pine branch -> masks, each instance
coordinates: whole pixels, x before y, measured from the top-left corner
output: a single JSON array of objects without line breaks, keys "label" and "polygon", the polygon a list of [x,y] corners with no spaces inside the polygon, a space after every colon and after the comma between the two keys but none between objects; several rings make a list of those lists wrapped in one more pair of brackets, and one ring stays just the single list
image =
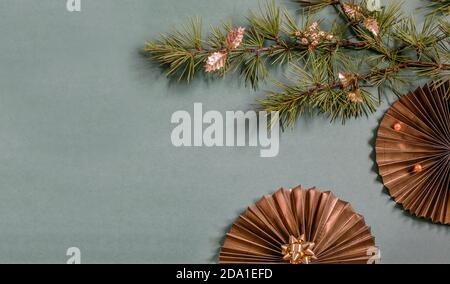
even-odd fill
[{"label": "pine branch", "polygon": [[269,3],[258,12],[249,14],[246,27],[238,27],[228,24],[218,27],[211,27],[208,35],[203,38],[201,21],[197,18],[181,29],[169,34],[163,34],[159,40],[147,42],[145,49],[148,54],[165,68],[168,76],[189,81],[199,74],[223,76],[230,72],[239,72],[247,84],[255,88],[268,77],[272,66],[276,65],[290,67],[292,73],[287,83],[275,81],[280,90],[269,93],[260,103],[261,109],[268,111],[279,111],[284,126],[293,126],[301,114],[308,113],[319,113],[327,115],[333,120],[346,120],[372,114],[382,98],[375,99],[366,88],[377,87],[381,93],[387,88],[399,95],[401,89],[419,77],[436,82],[436,87],[450,79],[450,24],[447,17],[429,16],[420,27],[412,17],[403,17],[400,4],[396,3],[383,8],[365,7],[363,0],[294,0],[311,12],[331,6],[344,23],[336,22],[329,31],[322,31],[321,21],[314,21],[310,15],[303,15],[301,24],[288,12],[276,6],[275,1]]},{"label": "pine branch", "polygon": [[[402,17],[399,11],[401,7],[395,4],[382,11],[372,13],[360,6],[342,1],[319,1],[300,1],[304,6],[306,2],[309,8],[317,3],[318,7],[333,6],[344,18],[356,39],[365,43],[364,51],[371,51],[371,56],[363,52],[359,57],[355,52],[353,55],[369,66],[361,73],[360,66],[354,66],[345,64],[337,72],[327,72],[320,57],[308,64],[294,67],[294,79],[287,83],[276,82],[282,91],[270,93],[265,99],[260,100],[261,108],[267,111],[279,111],[284,126],[293,126],[300,115],[308,111],[312,113],[322,113],[330,116],[332,120],[340,119],[344,122],[348,119],[370,114],[376,110],[376,102],[364,87],[378,87],[380,91],[386,88],[390,88],[396,93],[400,93],[399,86],[405,85],[411,80],[412,76],[434,80],[437,86],[450,79],[449,50],[449,37],[450,25],[446,19],[438,20],[434,17],[428,17],[420,31],[412,17]],[[375,19],[378,29],[372,29],[367,23],[367,19]],[[314,79],[308,74],[316,74]]]},{"label": "pine branch", "polygon": [[[314,80],[311,76],[309,81],[295,82],[291,85],[278,82],[278,86],[283,90],[280,92],[274,92],[264,99],[260,100],[260,104],[263,110],[279,112],[282,123],[284,127],[289,127],[293,126],[299,117],[307,111],[317,110],[320,113],[326,114],[333,120],[340,118],[343,123],[348,119],[370,114],[376,111],[377,103],[368,91],[363,90],[360,86],[371,87],[377,87],[391,80],[400,74],[403,70],[414,70],[418,72],[422,70],[450,71],[450,64],[440,64],[428,63],[417,61],[408,61],[397,64],[382,69],[374,68],[369,72],[364,74],[339,74],[351,81],[346,83],[343,78],[333,80],[329,82],[319,75],[319,80]],[[296,69],[295,71],[301,73],[300,77],[305,76],[305,70]],[[316,71],[310,69],[309,72],[313,73]]]},{"label": "pine branch", "polygon": [[[256,89],[259,83],[267,78],[269,68],[273,65],[293,62],[299,58],[303,57],[308,50],[316,48],[317,52],[341,49],[362,49],[367,47],[368,43],[343,37],[338,34],[321,31],[318,27],[310,36],[323,35],[317,40],[307,36],[309,27],[318,23],[307,20],[303,27],[298,26],[292,16],[286,11],[282,12],[273,2],[261,10],[259,14],[253,13],[248,17],[248,22],[242,42],[239,46],[230,49],[225,43],[227,35],[237,29],[229,24],[221,28],[211,27],[210,35],[206,40],[201,37],[202,33],[201,22],[198,18],[190,20],[190,24],[180,30],[176,30],[171,34],[162,34],[161,39],[147,42],[144,50],[154,60],[167,70],[167,77],[176,77],[180,80],[191,81],[195,75],[203,70],[203,73],[217,73],[222,76],[231,71],[239,70],[245,81]],[[207,72],[204,63],[215,53],[221,54],[225,60],[218,70],[213,70],[218,72]]]}]

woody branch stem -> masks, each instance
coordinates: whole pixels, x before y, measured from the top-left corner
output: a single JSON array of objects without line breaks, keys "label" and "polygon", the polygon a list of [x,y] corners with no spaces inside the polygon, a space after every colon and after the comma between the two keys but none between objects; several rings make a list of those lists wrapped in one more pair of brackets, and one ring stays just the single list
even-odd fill
[{"label": "woody branch stem", "polygon": [[[366,74],[362,75],[357,75],[356,78],[360,81],[368,81],[372,79],[377,76],[385,74],[386,75],[391,73],[398,72],[404,69],[422,67],[434,68],[445,71],[450,69],[450,64],[439,64],[417,61],[408,61],[386,68],[377,70],[373,70]],[[312,88],[306,91],[305,94],[313,95],[321,91],[328,89],[335,89],[342,86],[340,80],[335,81],[329,84],[319,84]]]}]

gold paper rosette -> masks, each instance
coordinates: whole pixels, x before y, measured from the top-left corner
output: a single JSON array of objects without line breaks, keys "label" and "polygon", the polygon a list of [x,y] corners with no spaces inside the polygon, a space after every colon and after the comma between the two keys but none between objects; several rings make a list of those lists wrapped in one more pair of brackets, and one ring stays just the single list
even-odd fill
[{"label": "gold paper rosette", "polygon": [[219,263],[251,264],[276,263],[298,264],[321,263],[363,264],[370,263],[379,263],[379,254],[369,227],[365,223],[364,218],[353,210],[350,204],[337,198],[330,192],[322,192],[315,188],[309,189],[298,187],[291,190],[282,189],[270,196],[266,196],[246,210],[233,225],[225,240],[220,252]]},{"label": "gold paper rosette", "polygon": [[379,129],[376,145],[377,160],[379,171],[385,185],[396,202],[403,205],[406,210],[419,217],[430,219],[435,223],[450,224],[450,115],[449,82],[438,85],[429,85],[419,89],[399,99],[386,114]]}]

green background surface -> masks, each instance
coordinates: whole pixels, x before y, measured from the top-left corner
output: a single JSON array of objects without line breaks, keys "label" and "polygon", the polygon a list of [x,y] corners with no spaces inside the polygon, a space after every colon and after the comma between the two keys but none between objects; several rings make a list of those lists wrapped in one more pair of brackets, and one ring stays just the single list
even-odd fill
[{"label": "green background surface", "polygon": [[[384,190],[376,171],[373,150],[377,125],[388,105],[383,106],[376,115],[341,125],[322,118],[302,120],[294,130],[282,134],[279,157],[270,159],[261,159],[257,148],[174,148],[170,141],[172,113],[178,110],[193,111],[193,102],[202,102],[206,110],[246,110],[252,108],[256,98],[265,92],[251,92],[233,76],[214,82],[199,80],[188,86],[170,83],[159,70],[139,55],[144,41],[185,22],[189,15],[202,15],[205,24],[219,24],[223,19],[236,19],[239,24],[250,8],[256,8],[259,1],[187,0],[82,0],[82,13],[68,13],[65,8],[65,0],[0,0],[0,262],[66,262],[66,248],[74,246],[81,248],[83,263],[206,263],[215,262],[222,238],[231,224],[245,208],[265,194],[271,193],[281,187],[292,187],[300,184],[333,191],[339,197],[350,202],[372,228],[384,263],[450,263],[450,227],[437,225],[411,217],[396,206]],[[412,11],[423,2],[406,0],[405,9]]]}]

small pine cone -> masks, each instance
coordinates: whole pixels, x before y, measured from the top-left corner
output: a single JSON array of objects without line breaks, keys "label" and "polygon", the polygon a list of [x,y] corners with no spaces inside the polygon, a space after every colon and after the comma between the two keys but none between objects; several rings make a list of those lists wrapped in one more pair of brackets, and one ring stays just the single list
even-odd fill
[{"label": "small pine cone", "polygon": [[348,73],[344,73],[340,72],[338,75],[340,82],[343,88],[346,88],[353,84],[355,82],[355,78],[354,74]]},{"label": "small pine cone", "polygon": [[228,54],[225,52],[214,52],[208,57],[204,66],[205,72],[209,73],[222,69],[225,65]]},{"label": "small pine cone", "polygon": [[355,91],[348,93],[347,97],[352,103],[359,104],[364,102],[360,89],[356,89]]},{"label": "small pine cone", "polygon": [[316,41],[311,42],[308,46],[308,48],[310,51],[314,51],[316,48],[318,44],[318,42]]},{"label": "small pine cone", "polygon": [[315,31],[319,31],[318,30],[319,25],[318,22],[314,22],[308,27],[308,31],[312,33],[317,32]]},{"label": "small pine cone", "polygon": [[245,33],[246,29],[241,27],[234,29],[228,33],[226,41],[229,49],[234,49],[238,48],[241,44],[244,38]]},{"label": "small pine cone", "polygon": [[378,36],[380,31],[378,22],[377,21],[375,18],[369,17],[364,20],[364,24],[367,30],[369,30],[374,36]]},{"label": "small pine cone", "polygon": [[362,11],[362,8],[356,5],[352,4],[348,4],[344,3],[343,6],[344,13],[352,20],[359,20],[364,17],[364,15]]}]

